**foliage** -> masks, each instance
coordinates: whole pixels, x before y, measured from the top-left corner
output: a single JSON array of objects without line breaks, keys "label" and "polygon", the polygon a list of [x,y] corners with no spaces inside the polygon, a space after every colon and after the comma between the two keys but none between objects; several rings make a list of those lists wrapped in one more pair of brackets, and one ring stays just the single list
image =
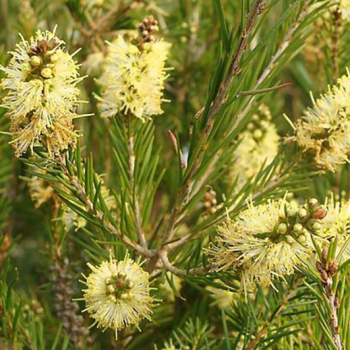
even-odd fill
[{"label": "foliage", "polygon": [[[32,111],[23,115],[21,107],[7,98],[6,68],[0,68],[0,129],[0,346],[11,349],[254,349],[346,349],[350,347],[348,253],[350,214],[327,206],[327,199],[347,208],[350,190],[346,124],[349,120],[350,97],[328,88],[346,73],[350,55],[346,1],[334,1],[298,0],[239,1],[219,0],[128,0],[122,1],[100,0],[3,0],[0,12],[3,29],[0,33],[0,67],[8,67],[10,57],[6,52],[15,50],[19,31],[27,41],[39,29],[53,31],[64,41],[66,62],[76,62],[66,83],[74,86],[74,96],[64,95],[48,112],[74,121],[76,133],[72,131],[64,142],[45,124],[31,140],[30,149],[17,160],[11,143],[13,116],[23,118],[17,125],[17,132],[34,120]],[[87,328],[94,323],[85,308],[93,303],[85,297],[96,294],[93,283],[89,283],[90,292],[84,294],[81,282],[92,273],[87,266],[109,266],[110,270],[99,274],[112,295],[120,287],[129,290],[116,296],[125,303],[118,315],[128,311],[126,305],[133,297],[134,280],[124,271],[114,271],[126,257],[132,259],[135,271],[142,271],[142,285],[150,283],[149,310],[127,317],[115,327],[102,316],[98,317],[99,324],[111,329]],[[253,234],[262,241],[294,243],[297,223],[300,236],[306,228],[311,232],[307,256],[295,253],[292,265],[284,270],[283,259],[262,262],[271,276],[264,285],[259,285],[258,257],[239,240]],[[329,108],[331,117],[316,119],[312,138],[319,146],[316,153],[325,157],[337,149],[329,140],[335,129],[341,135],[333,141],[343,153],[325,169],[312,148],[303,149],[294,130],[303,127],[300,117],[313,114],[307,107],[318,106],[309,95],[310,90],[316,98],[330,90],[318,103]],[[227,232],[235,243],[230,247],[217,239],[221,226],[241,221],[248,209],[252,217],[262,208],[268,208],[271,200],[283,204],[274,215],[279,223],[263,232]],[[31,66],[41,39],[29,51],[26,78],[28,83],[37,74],[41,80],[50,79]],[[219,242],[230,269],[213,266],[212,251]],[[49,67],[54,52],[49,50],[40,55],[40,69]],[[244,288],[242,274],[254,275],[253,288]],[[154,53],[151,46],[163,39],[166,50]],[[328,217],[334,230],[330,232],[318,229]],[[45,105],[47,95],[53,90],[45,90],[36,105]],[[18,82],[11,86],[12,92],[24,95]],[[51,155],[47,140],[60,146]],[[271,213],[262,212],[258,220],[268,220]],[[122,46],[124,65],[117,61]],[[9,121],[9,111],[4,107],[17,109]],[[109,110],[115,97],[119,108]],[[126,106],[137,106],[137,113],[128,111]],[[336,211],[324,219],[323,210]],[[103,104],[106,98],[110,103],[106,114]],[[340,97],[328,104],[327,98],[334,95]],[[146,105],[153,112],[141,114]],[[19,57],[9,64],[18,67]],[[278,149],[272,157],[265,152]],[[218,303],[219,298],[227,298],[226,303]],[[231,255],[225,255],[225,249],[232,249]],[[140,316],[151,314],[151,321]],[[28,98],[29,111],[34,102]],[[243,270],[249,261],[249,272]],[[116,53],[109,54],[112,45]],[[82,79],[76,77],[78,68]]]}]

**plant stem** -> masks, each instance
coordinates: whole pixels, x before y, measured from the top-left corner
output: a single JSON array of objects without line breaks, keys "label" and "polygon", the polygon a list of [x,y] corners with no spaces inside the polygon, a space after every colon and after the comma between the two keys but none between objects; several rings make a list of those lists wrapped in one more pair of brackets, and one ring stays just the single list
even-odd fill
[{"label": "plant stem", "polygon": [[121,235],[114,225],[105,217],[101,211],[95,210],[93,204],[86,194],[84,189],[79,182],[75,176],[70,175],[68,171],[64,160],[62,156],[58,158],[61,167],[64,173],[69,179],[71,183],[77,191],[81,199],[84,203],[88,212],[89,212],[103,224],[113,235],[117,236],[127,245],[142,255],[146,257],[154,257],[154,252],[150,250],[143,247],[136,243],[131,241],[130,238],[125,235]]},{"label": "plant stem", "polygon": [[212,130],[214,123],[214,119],[225,102],[227,93],[233,79],[239,72],[239,65],[247,44],[250,32],[252,31],[255,21],[261,9],[262,0],[256,0],[251,11],[248,16],[247,23],[242,33],[241,38],[228,70],[226,77],[220,87],[218,94],[214,101],[207,120],[203,130],[198,136],[199,139],[202,145],[199,150],[194,162],[185,179],[178,193],[163,239],[163,243],[169,240],[172,240],[174,233],[174,224],[177,218],[178,214],[186,203],[186,199],[190,191],[193,178],[196,174],[200,166],[203,155],[206,149],[208,139]]},{"label": "plant stem", "polygon": [[[157,248],[157,254],[152,258],[147,266],[148,271],[153,271],[157,265],[158,260],[162,257],[163,264],[168,262],[164,257],[165,255],[167,259],[167,248],[161,246],[165,243],[173,239],[175,232],[175,224],[180,213],[188,201],[194,176],[196,175],[200,167],[207,145],[208,140],[214,125],[214,119],[226,101],[227,94],[233,79],[240,71],[239,67],[242,56],[247,47],[249,36],[254,26],[256,18],[261,12],[263,8],[262,4],[262,0],[255,0],[252,8],[248,16],[246,25],[242,32],[240,40],[232,59],[225,78],[220,87],[217,95],[212,105],[206,122],[203,129],[198,136],[200,147],[197,154],[193,155],[195,159],[177,194],[173,208],[171,212],[165,232],[160,243]],[[195,116],[202,114],[200,111]]]},{"label": "plant stem", "polygon": [[336,303],[336,292],[332,290],[333,284],[333,278],[328,276],[325,287],[328,301],[331,309],[330,322],[331,327],[333,335],[334,342],[338,350],[343,350],[343,346],[341,340],[339,332],[339,322]]},{"label": "plant stem", "polygon": [[134,130],[135,124],[133,118],[129,116],[128,127],[128,131],[129,135],[128,140],[129,162],[129,172],[131,189],[133,193],[134,205],[134,212],[136,220],[137,230],[139,243],[143,248],[147,249],[148,245],[147,244],[146,238],[143,231],[141,218],[139,201],[135,182],[134,175],[135,165],[134,142]]}]

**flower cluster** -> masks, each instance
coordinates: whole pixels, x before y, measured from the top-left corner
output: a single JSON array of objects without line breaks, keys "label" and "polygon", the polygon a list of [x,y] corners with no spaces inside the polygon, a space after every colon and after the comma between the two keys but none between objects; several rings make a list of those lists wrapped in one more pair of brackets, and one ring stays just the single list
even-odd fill
[{"label": "flower cluster", "polygon": [[240,144],[234,153],[234,157],[235,159],[232,167],[230,170],[230,176],[235,182],[237,178],[236,190],[239,191],[249,179],[257,174],[264,163],[268,164],[272,162],[278,151],[278,147],[280,138],[274,125],[271,121],[271,115],[267,106],[261,105],[256,114],[253,115],[251,121],[247,126],[247,130],[242,133]]},{"label": "flower cluster", "polygon": [[296,206],[289,203],[284,199],[272,201],[255,207],[252,203],[248,203],[248,208],[244,211],[234,220],[229,219],[226,223],[218,228],[217,245],[211,245],[209,252],[215,271],[224,270],[232,268],[241,273],[241,278],[244,289],[251,290],[255,284],[268,285],[272,283],[272,278],[292,274],[295,268],[301,264],[301,259],[307,258],[312,252],[311,235],[320,231],[322,227],[321,220],[327,215],[324,207],[320,205],[316,199],[310,199],[304,206]]},{"label": "flower cluster", "polygon": [[340,0],[338,5],[343,19],[347,21],[350,21],[350,0]]},{"label": "flower cluster", "polygon": [[[163,41],[156,41],[147,29],[147,36],[145,40],[137,45],[135,45],[120,36],[113,42],[109,44],[109,52],[106,59],[103,73],[100,80],[102,88],[102,93],[101,97],[96,96],[100,102],[99,105],[102,117],[111,117],[117,114],[128,115],[143,119],[163,113],[161,106],[163,99],[164,82],[167,77],[165,62],[171,45]],[[146,32],[146,28],[144,28],[143,32]]]},{"label": "flower cluster", "polygon": [[74,130],[73,120],[76,116],[76,110],[78,103],[79,90],[76,85],[81,79],[78,73],[78,66],[71,55],[64,50],[64,42],[57,38],[54,33],[47,31],[43,32],[38,30],[35,36],[31,38],[29,42],[22,37],[22,41],[16,46],[16,50],[11,53],[12,57],[7,67],[0,66],[0,70],[4,71],[6,75],[1,82],[1,87],[9,92],[2,102],[2,106],[8,109],[7,114],[11,120],[11,132],[13,136],[12,143],[18,157],[38,143],[46,147],[50,156],[58,153],[74,143],[77,135]]},{"label": "flower cluster", "polygon": [[98,327],[102,327],[104,330],[108,328],[115,330],[117,336],[118,331],[130,325],[138,325],[141,319],[145,318],[149,319],[152,312],[151,308],[155,302],[150,295],[149,278],[149,274],[142,269],[137,263],[128,258],[121,261],[117,261],[111,258],[110,261],[104,261],[97,267],[88,264],[92,272],[86,279],[86,288],[84,291],[84,297],[86,304],[86,310],[94,320]]},{"label": "flower cluster", "polygon": [[350,258],[350,244],[348,242],[350,238],[350,201],[340,200],[342,201],[335,200],[333,195],[331,198],[327,200],[325,205],[327,210],[327,215],[323,221],[322,229],[317,234],[318,241],[323,247],[323,248],[327,249],[330,240],[337,238],[337,245],[338,253],[343,249],[343,253],[340,259],[343,260]]},{"label": "flower cluster", "polygon": [[338,80],[338,85],[333,86],[328,92],[313,103],[313,107],[306,110],[302,119],[297,122],[295,135],[293,139],[297,141],[303,152],[311,153],[313,156],[317,165],[322,168],[334,172],[339,165],[349,161],[348,155],[350,146],[350,76],[345,75]]}]

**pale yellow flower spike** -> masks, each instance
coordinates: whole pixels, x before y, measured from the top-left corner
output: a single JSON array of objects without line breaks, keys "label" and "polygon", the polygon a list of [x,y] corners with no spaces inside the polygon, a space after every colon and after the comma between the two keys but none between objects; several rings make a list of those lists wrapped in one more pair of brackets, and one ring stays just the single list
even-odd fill
[{"label": "pale yellow flower spike", "polygon": [[16,50],[9,53],[13,56],[7,67],[0,66],[0,70],[4,71],[6,75],[1,82],[1,87],[9,92],[2,102],[2,106],[8,109],[7,114],[11,120],[11,132],[13,136],[12,143],[16,151],[18,157],[39,143],[46,147],[50,156],[56,154],[74,144],[77,135],[74,130],[72,120],[77,117],[76,110],[79,103],[78,98],[80,92],[76,85],[83,79],[79,77],[78,70],[79,66],[68,52],[64,51],[64,42],[57,38],[53,32],[37,30],[36,35],[27,41],[21,36],[22,41],[16,45]]},{"label": "pale yellow flower spike", "polygon": [[342,18],[346,21],[350,21],[350,0],[339,0],[339,4],[338,4],[340,12],[341,12]]},{"label": "pale yellow flower spike", "polygon": [[158,41],[147,43],[147,49],[143,49],[125,40],[122,36],[119,36],[113,43],[109,43],[109,54],[107,55],[103,73],[100,80],[102,88],[102,96],[98,98],[102,117],[111,117],[119,113],[125,115],[130,114],[135,117],[142,119],[149,118],[154,115],[158,115],[164,113],[160,105],[165,101],[163,98],[164,82],[167,77],[165,62],[171,45],[163,41]]},{"label": "pale yellow flower spike", "polygon": [[349,161],[348,155],[350,146],[350,79],[349,75],[345,75],[338,80],[338,84],[329,89],[329,91],[314,102],[313,107],[306,110],[302,119],[297,122],[296,127],[296,133],[294,137],[304,152],[308,152],[312,154],[317,165],[322,168],[329,171],[336,171],[339,165]]},{"label": "pale yellow flower spike", "polygon": [[279,142],[280,138],[278,134],[275,126],[271,121],[271,115],[267,106],[261,105],[244,132],[240,134],[241,142],[234,153],[234,160],[232,168],[230,170],[230,175],[231,181],[236,181],[237,176],[236,192],[238,192],[250,178],[257,175],[264,163],[267,165],[272,162],[278,152]]},{"label": "pale yellow flower spike", "polygon": [[117,261],[111,258],[107,261],[102,262],[100,266],[96,267],[88,263],[88,265],[92,271],[89,276],[85,277],[87,287],[84,291],[84,298],[86,303],[86,307],[85,311],[89,312],[91,318],[95,319],[97,326],[105,329],[110,328],[115,330],[116,338],[118,331],[130,325],[138,325],[142,318],[150,319],[151,309],[154,303],[154,299],[150,295],[149,278],[149,274],[142,269],[139,264],[127,257],[122,261]]},{"label": "pale yellow flower spike", "polygon": [[310,199],[307,205],[299,207],[292,204],[283,199],[278,199],[258,206],[248,203],[248,209],[244,211],[234,220],[228,219],[226,223],[218,227],[217,244],[209,247],[208,252],[211,257],[213,267],[213,271],[232,269],[241,275],[242,289],[252,290],[256,284],[267,286],[271,284],[273,279],[293,274],[295,268],[301,265],[301,261],[311,255],[312,251],[311,235],[320,230],[321,226],[320,220],[326,215],[325,209],[314,199]]},{"label": "pale yellow flower spike", "polygon": [[331,239],[335,239],[337,236],[337,247],[336,254],[342,252],[341,256],[337,259],[340,263],[350,258],[350,200],[336,201],[333,195],[326,203],[327,215],[323,221],[322,228],[317,236],[317,240],[320,246],[327,248]]}]

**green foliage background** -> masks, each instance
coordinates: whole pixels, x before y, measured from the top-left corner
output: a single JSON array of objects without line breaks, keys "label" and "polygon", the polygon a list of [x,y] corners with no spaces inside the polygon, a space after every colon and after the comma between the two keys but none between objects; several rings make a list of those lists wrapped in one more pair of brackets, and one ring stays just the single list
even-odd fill
[{"label": "green foliage background", "polygon": [[[44,167],[42,158],[16,160],[7,134],[0,134],[0,339],[0,347],[11,349],[164,349],[334,349],[327,305],[317,273],[309,272],[305,279],[301,271],[268,289],[257,288],[256,294],[248,296],[235,291],[232,306],[223,310],[214,305],[212,296],[205,287],[214,286],[238,291],[237,277],[226,273],[184,274],[181,290],[176,290],[171,270],[164,270],[154,279],[155,295],[161,300],[154,310],[153,322],[141,322],[141,333],[135,328],[121,333],[119,342],[115,341],[113,332],[90,329],[89,334],[75,341],[57,311],[61,307],[55,288],[57,269],[62,267],[70,278],[63,283],[73,294],[65,299],[81,298],[80,274],[88,272],[86,262],[99,263],[108,257],[108,249],[112,249],[117,258],[123,258],[128,247],[110,229],[106,221],[133,241],[137,242],[134,193],[138,193],[141,205],[142,226],[151,247],[161,244],[164,232],[174,231],[176,240],[189,233],[189,238],[182,246],[171,251],[168,259],[178,269],[187,272],[194,268],[206,270],[208,264],[204,249],[215,237],[215,227],[228,216],[235,218],[245,207],[245,200],[252,195],[258,204],[272,197],[280,197],[289,189],[298,198],[316,197],[322,202],[330,190],[344,198],[350,198],[349,166],[345,165],[336,173],[319,174],[309,160],[301,160],[296,149],[290,145],[281,145],[281,150],[272,163],[264,166],[256,178],[249,180],[239,195],[228,185],[227,178],[238,136],[262,102],[268,106],[281,137],[293,132],[282,115],[286,113],[293,122],[311,102],[308,91],[317,96],[346,71],[350,56],[349,41],[349,24],[344,22],[340,28],[331,23],[331,1],[320,2],[305,0],[273,0],[265,2],[249,34],[247,44],[222,103],[212,119],[211,112],[237,51],[254,4],[252,0],[186,0],[104,1],[101,7],[89,7],[87,2],[76,0],[38,1],[1,0],[0,63],[5,65],[21,32],[28,39],[38,28],[52,30],[57,23],[57,35],[65,41],[70,52],[82,48],[76,57],[82,64],[82,74],[86,74],[86,62],[92,53],[103,53],[105,40],[111,40],[121,31],[135,28],[145,16],[152,14],[159,20],[161,36],[173,45],[168,65],[173,68],[167,81],[165,97],[172,102],[163,104],[165,114],[154,118],[154,122],[136,122],[135,150],[136,162],[135,183],[131,185],[128,176],[127,132],[118,118],[110,122],[100,118],[94,94],[100,92],[97,82],[100,66],[80,84],[82,98],[89,101],[80,112],[95,113],[93,117],[78,119],[78,126],[83,132],[79,147],[65,156],[70,166],[66,175],[79,180],[94,205],[95,215],[76,206],[86,206],[80,194],[62,174],[58,164],[52,164],[46,179],[55,186],[62,200],[89,223],[84,229],[66,231],[60,219],[53,220],[55,208],[50,202],[36,210],[28,192],[27,179],[38,170],[28,170],[29,163]],[[349,283],[345,272],[340,278],[342,303],[340,308],[341,334],[345,348],[350,348],[349,315]],[[208,217],[199,208],[208,188],[215,189],[220,208]],[[117,209],[113,215],[105,204],[96,174],[105,174],[104,182],[115,198]],[[188,155],[187,168],[183,169],[169,136],[169,129],[174,133],[179,148]],[[239,95],[243,91],[260,90],[291,82],[287,88],[253,94]],[[0,109],[0,126],[2,131],[9,131],[4,109]],[[93,322],[84,313],[83,329]],[[166,291],[163,286],[167,280],[174,291]],[[133,249],[129,249],[134,259],[139,257]],[[79,301],[78,315],[85,305]],[[218,284],[217,279],[224,281],[227,287]],[[335,48],[334,34],[339,31]],[[35,302],[40,303],[42,310],[37,310]],[[168,295],[175,294],[174,302]]]}]

